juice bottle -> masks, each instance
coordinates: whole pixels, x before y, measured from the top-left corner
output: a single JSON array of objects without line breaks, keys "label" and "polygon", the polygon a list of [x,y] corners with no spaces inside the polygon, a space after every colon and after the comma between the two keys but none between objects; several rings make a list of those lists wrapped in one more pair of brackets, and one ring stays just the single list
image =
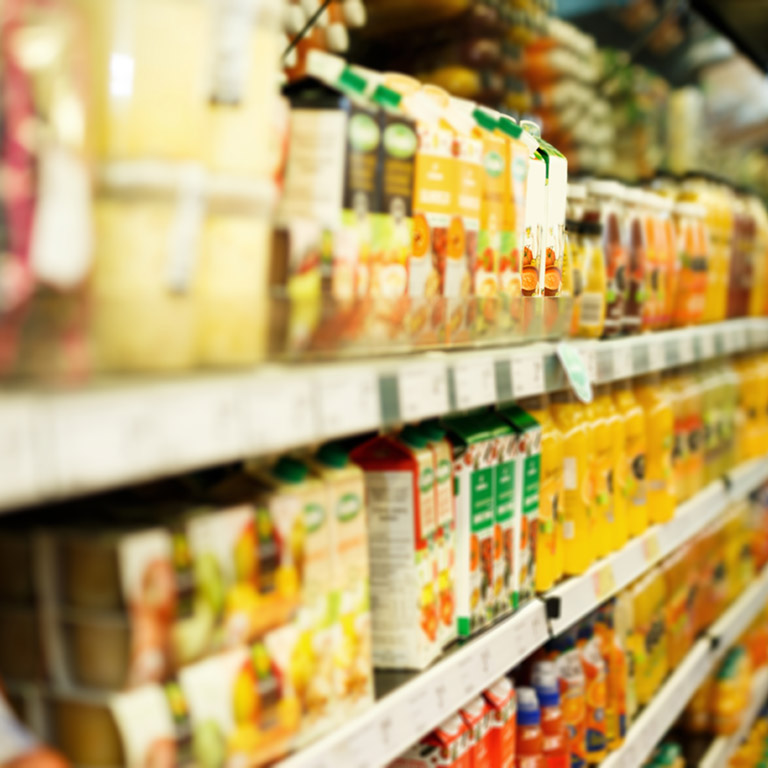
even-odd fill
[{"label": "juice bottle", "polygon": [[625,439],[624,453],[625,467],[623,474],[624,482],[623,492],[626,506],[627,526],[628,536],[633,537],[644,532],[648,524],[648,514],[646,494],[646,430],[643,411],[635,397],[630,379],[616,383],[613,394],[614,402],[624,421]]},{"label": "juice bottle", "polygon": [[635,629],[634,603],[631,589],[626,589],[615,598],[614,609],[614,627],[617,639],[624,651],[627,665],[627,682],[626,705],[627,713],[626,720],[628,725],[633,722],[638,708],[637,681],[637,666],[643,652],[641,639]]},{"label": "juice bottle", "polygon": [[660,385],[662,380],[656,373],[640,379],[635,390],[635,395],[644,412],[646,441],[646,463],[648,519],[652,523],[666,522],[674,516],[675,506],[675,494],[672,467],[672,452],[674,436],[674,417],[672,408]]},{"label": "juice bottle", "polygon": [[596,558],[605,557],[610,551],[611,534],[613,515],[613,501],[610,489],[612,461],[611,460],[611,432],[610,425],[594,402],[583,405],[584,417],[588,424],[592,435],[591,452],[592,460],[588,463],[592,485],[592,523],[591,534],[594,540],[594,552]]},{"label": "juice bottle", "polygon": [[583,265],[582,269],[584,284],[583,292],[580,298],[578,335],[587,338],[600,338],[604,333],[606,313],[607,277],[603,243],[603,227],[599,221],[585,220],[580,224],[583,250]]},{"label": "juice bottle", "polygon": [[714,729],[717,734],[723,736],[731,735],[737,731],[742,721],[749,703],[750,691],[750,670],[748,658],[743,646],[737,646],[730,651],[721,665],[716,676],[713,698],[714,705],[713,718]]},{"label": "juice bottle", "polygon": [[672,469],[674,481],[676,503],[681,503],[689,497],[690,493],[687,471],[689,465],[688,458],[689,443],[688,438],[688,424],[684,407],[684,383],[679,371],[667,375],[662,381],[662,388],[672,408],[674,416],[674,438],[672,454]]},{"label": "juice bottle", "polygon": [[614,602],[602,606],[598,613],[594,629],[606,666],[606,742],[608,750],[612,751],[620,747],[626,736],[627,726],[627,709],[628,667],[626,654],[614,629]]},{"label": "juice bottle", "polygon": [[553,640],[554,651],[557,655],[556,659],[565,728],[565,751],[569,756],[571,768],[583,768],[586,764],[586,679],[579,653],[572,637],[567,634]]},{"label": "juice bottle", "polygon": [[562,514],[564,507],[564,438],[552,416],[546,396],[542,395],[521,403],[521,407],[529,413],[540,425],[542,430],[541,447],[541,479],[538,530],[536,534],[536,591],[541,592],[548,590],[559,580],[563,573],[560,557],[564,552],[564,540],[558,547],[558,537],[564,537]]},{"label": "juice bottle", "polygon": [[648,634],[646,638],[646,647],[648,651],[650,696],[653,697],[666,677],[669,668],[666,625],[666,613],[667,597],[665,580],[660,569],[653,569],[646,578],[646,595],[648,616],[650,617]]},{"label": "juice bottle", "polygon": [[597,765],[606,757],[606,732],[605,728],[606,688],[607,684],[605,663],[594,635],[593,628],[588,624],[579,629],[577,644],[586,680],[586,759],[588,765]]},{"label": "juice bottle", "polygon": [[560,694],[556,662],[548,661],[539,661],[534,664],[531,681],[535,689],[540,703],[541,721],[541,726],[543,737],[542,749],[548,768],[566,767],[568,763],[566,745],[565,726]]},{"label": "juice bottle", "polygon": [[591,516],[593,499],[589,460],[591,454],[592,436],[590,425],[585,422],[584,407],[576,398],[572,391],[568,390],[555,395],[551,409],[552,414],[563,438],[563,489],[564,568],[567,575],[577,575],[585,572],[595,558],[592,543]]},{"label": "juice bottle", "polygon": [[702,381],[695,369],[689,369],[684,376],[683,405],[686,416],[688,440],[688,480],[690,496],[701,491],[704,484],[704,450],[703,421],[704,405],[702,397]]},{"label": "juice bottle", "polygon": [[518,768],[545,768],[546,764],[543,755],[543,736],[541,724],[541,716],[538,698],[535,689],[528,687],[519,687],[517,691],[518,704],[516,764]]},{"label": "juice bottle", "polygon": [[707,262],[704,238],[701,229],[702,220],[705,213],[704,209],[695,203],[681,202],[676,205],[674,211],[677,229],[678,249],[680,256],[680,269],[675,300],[674,325],[680,327],[700,322],[703,313],[706,288]]},{"label": "juice bottle", "polygon": [[622,331],[628,334],[640,332],[644,314],[646,261],[648,248],[646,228],[644,222],[645,193],[639,189],[627,188],[625,192],[628,256],[628,276],[627,299],[624,316],[622,322]]}]

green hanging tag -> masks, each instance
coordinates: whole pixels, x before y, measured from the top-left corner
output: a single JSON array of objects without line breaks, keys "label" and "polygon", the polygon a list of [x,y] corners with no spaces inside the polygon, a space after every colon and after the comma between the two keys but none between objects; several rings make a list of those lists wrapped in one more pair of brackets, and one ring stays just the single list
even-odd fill
[{"label": "green hanging tag", "polygon": [[557,345],[557,353],[572,387],[579,400],[585,403],[590,403],[593,399],[593,392],[586,361],[580,350],[565,340]]}]

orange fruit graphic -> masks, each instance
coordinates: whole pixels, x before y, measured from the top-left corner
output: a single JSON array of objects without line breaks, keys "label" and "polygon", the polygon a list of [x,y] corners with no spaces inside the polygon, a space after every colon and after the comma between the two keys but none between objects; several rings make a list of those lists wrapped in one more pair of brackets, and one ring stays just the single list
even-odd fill
[{"label": "orange fruit graphic", "polygon": [[423,257],[428,253],[430,242],[430,232],[428,223],[424,215],[418,214],[413,216],[413,232],[412,241],[413,255],[416,257]]}]

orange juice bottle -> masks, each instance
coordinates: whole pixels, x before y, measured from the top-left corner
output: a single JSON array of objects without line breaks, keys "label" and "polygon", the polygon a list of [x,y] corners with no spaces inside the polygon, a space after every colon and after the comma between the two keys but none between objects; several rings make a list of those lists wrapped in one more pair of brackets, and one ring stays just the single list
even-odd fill
[{"label": "orange juice bottle", "polygon": [[564,568],[567,575],[583,574],[594,560],[593,540],[591,533],[591,513],[592,499],[589,463],[591,452],[591,430],[584,417],[584,407],[571,391],[556,394],[551,410],[555,421],[563,436],[563,477],[564,493],[563,516],[564,546]]},{"label": "orange juice bottle", "polygon": [[624,455],[625,467],[623,476],[628,536],[633,537],[645,531],[648,525],[648,514],[646,494],[646,429],[643,411],[635,397],[630,380],[624,380],[615,386],[613,397],[617,409],[624,419],[625,441]]},{"label": "orange juice bottle", "polygon": [[606,666],[607,677],[606,704],[606,741],[608,750],[612,751],[620,747],[625,739],[628,725],[627,718],[628,665],[625,650],[621,644],[614,627],[614,602],[609,602],[599,610],[595,627],[595,631]]},{"label": "orange juice bottle", "polygon": [[551,588],[564,575],[561,561],[563,546],[558,544],[558,538],[563,538],[562,513],[564,506],[564,437],[552,416],[546,396],[542,395],[530,399],[520,404],[540,425],[542,430],[541,459],[541,475],[539,517],[538,529],[535,534],[536,538],[536,590],[541,593]]},{"label": "orange juice bottle", "polygon": [[640,379],[634,393],[643,410],[645,419],[646,451],[647,505],[649,522],[654,523],[666,522],[674,516],[675,506],[674,478],[672,471],[672,452],[674,436],[674,416],[672,408],[661,386],[661,380],[658,374],[651,374]]},{"label": "orange juice bottle", "polygon": [[611,425],[600,407],[594,401],[584,406],[585,415],[591,426],[593,437],[593,450],[589,464],[592,478],[593,503],[593,532],[596,558],[605,557],[611,550],[613,519],[613,500],[611,490],[611,473],[613,464]]},{"label": "orange juice bottle", "polygon": [[579,629],[577,646],[579,650],[586,679],[586,756],[588,765],[598,765],[606,757],[606,733],[605,726],[606,690],[607,684],[605,663],[591,625],[585,625]]},{"label": "orange juice bottle", "polygon": [[674,438],[672,456],[672,467],[675,489],[675,497],[678,504],[686,500],[690,495],[687,471],[689,466],[688,459],[688,427],[685,409],[684,396],[684,382],[680,373],[676,372],[667,375],[662,380],[662,387],[672,407],[674,418]]},{"label": "orange juice bottle", "polygon": [[609,543],[611,551],[616,551],[624,546],[629,538],[627,508],[626,428],[624,416],[616,406],[612,397],[610,384],[596,388],[595,407],[609,426],[611,467],[609,471],[609,492],[612,508],[612,517],[609,521]]},{"label": "orange juice bottle", "polygon": [[701,385],[700,381],[692,369],[685,369],[679,379],[679,388],[680,405],[683,422],[683,430],[686,441],[684,475],[686,486],[686,499],[699,491],[703,485],[703,424],[702,413],[703,409]]}]

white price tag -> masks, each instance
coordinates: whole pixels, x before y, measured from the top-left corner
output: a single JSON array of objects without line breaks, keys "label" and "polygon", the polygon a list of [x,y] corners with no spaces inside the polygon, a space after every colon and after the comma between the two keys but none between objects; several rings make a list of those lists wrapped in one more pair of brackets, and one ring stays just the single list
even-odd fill
[{"label": "white price tag", "polygon": [[693,338],[690,334],[686,333],[679,338],[678,345],[678,361],[682,366],[693,362],[695,358],[693,342]]},{"label": "white price tag", "polygon": [[475,657],[474,655],[468,655],[459,662],[457,672],[461,694],[463,698],[469,698],[482,682],[478,670]]},{"label": "white price tag", "polygon": [[484,357],[457,362],[453,368],[456,403],[457,409],[466,410],[492,404],[497,401],[495,366],[493,359]]},{"label": "white price tag", "polygon": [[713,334],[705,328],[699,336],[699,348],[701,359],[707,360],[713,358],[715,355],[715,343]]},{"label": "white price tag", "polygon": [[633,349],[628,343],[619,343],[614,347],[613,354],[613,376],[615,380],[619,380],[632,377],[634,371],[633,362]]},{"label": "white price tag", "polygon": [[511,360],[512,382],[512,389],[514,398],[519,399],[543,393],[545,389],[544,362],[542,354],[526,354],[513,355]]},{"label": "white price tag", "polygon": [[381,419],[381,411],[378,378],[375,372],[357,368],[343,370],[323,372],[318,376],[318,388],[319,430],[321,438],[335,437],[369,431],[379,427]]},{"label": "white price tag", "polygon": [[648,344],[648,351],[649,363],[651,371],[658,371],[666,368],[666,354],[665,345],[662,340],[655,340],[651,339]]},{"label": "white price tag", "polygon": [[449,408],[447,373],[444,364],[422,364],[404,367],[398,374],[398,388],[400,412],[400,418],[406,422],[412,422],[448,412]]}]

